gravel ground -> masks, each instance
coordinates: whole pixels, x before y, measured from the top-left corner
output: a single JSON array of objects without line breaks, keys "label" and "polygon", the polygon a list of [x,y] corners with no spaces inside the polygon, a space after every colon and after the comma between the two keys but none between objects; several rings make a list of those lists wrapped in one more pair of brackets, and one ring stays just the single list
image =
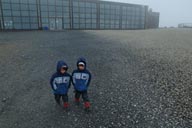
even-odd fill
[{"label": "gravel ground", "polygon": [[[0,128],[14,128],[12,127],[25,128],[27,127],[34,128],[116,128],[120,127],[125,128],[188,128],[192,127],[192,33],[192,29],[161,29],[157,30],[119,31],[75,31],[45,32],[41,31],[23,32],[0,32],[0,116]],[[85,56],[88,61],[88,67],[94,76],[89,91],[89,95],[92,105],[91,113],[84,112],[83,108],[83,104],[77,108],[73,101],[73,89],[71,88],[69,94],[70,106],[71,110],[66,112],[55,104],[51,89],[49,83],[49,79],[51,75],[55,70],[57,60],[64,59],[70,66],[69,73],[75,68],[76,60],[80,56]]]}]

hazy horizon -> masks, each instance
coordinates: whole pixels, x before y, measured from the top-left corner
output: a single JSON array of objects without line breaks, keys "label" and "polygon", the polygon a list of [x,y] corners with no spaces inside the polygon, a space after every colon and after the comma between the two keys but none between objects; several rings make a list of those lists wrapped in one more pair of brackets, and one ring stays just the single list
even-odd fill
[{"label": "hazy horizon", "polygon": [[179,23],[192,23],[192,15],[188,14],[191,12],[192,12],[192,6],[191,8],[192,2],[192,0],[168,0],[170,1],[164,0],[160,0],[162,1],[156,0],[103,0],[106,1],[111,1],[124,2],[128,3],[139,4],[148,5],[150,9],[151,7],[154,12],[160,12],[160,27],[166,27],[164,26],[170,27],[172,26],[177,27]]}]

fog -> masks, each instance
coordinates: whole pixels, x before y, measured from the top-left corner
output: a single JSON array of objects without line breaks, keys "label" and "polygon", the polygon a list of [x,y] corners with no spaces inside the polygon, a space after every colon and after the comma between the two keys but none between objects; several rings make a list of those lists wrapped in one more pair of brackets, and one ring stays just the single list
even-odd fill
[{"label": "fog", "polygon": [[192,6],[192,0],[104,0],[107,1],[112,1],[123,2],[137,4],[142,4],[147,5],[155,11],[160,12],[160,27],[165,27],[165,26],[169,27],[174,26],[172,27],[177,27],[179,23],[192,23],[192,14],[191,16],[192,9],[191,4]]}]

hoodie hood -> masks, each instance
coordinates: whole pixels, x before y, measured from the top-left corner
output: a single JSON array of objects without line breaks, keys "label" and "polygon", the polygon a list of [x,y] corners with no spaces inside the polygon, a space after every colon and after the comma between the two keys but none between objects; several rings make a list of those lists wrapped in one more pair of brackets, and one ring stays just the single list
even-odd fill
[{"label": "hoodie hood", "polygon": [[86,68],[87,63],[86,65],[86,59],[83,57],[82,57],[78,59],[77,62],[77,66],[78,68],[78,64],[81,62],[85,64],[85,70]]},{"label": "hoodie hood", "polygon": [[57,66],[57,71],[59,74],[61,69],[64,65],[65,66],[68,68],[68,65],[63,61],[58,61]]}]

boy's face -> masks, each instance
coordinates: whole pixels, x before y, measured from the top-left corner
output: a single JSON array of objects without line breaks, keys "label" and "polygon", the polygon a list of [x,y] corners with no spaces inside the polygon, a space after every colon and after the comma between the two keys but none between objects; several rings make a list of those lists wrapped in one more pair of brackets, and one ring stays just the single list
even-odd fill
[{"label": "boy's face", "polygon": [[78,65],[79,70],[84,70],[85,69],[84,65]]},{"label": "boy's face", "polygon": [[67,67],[62,67],[60,71],[62,73],[60,74],[64,74],[67,70]]}]

